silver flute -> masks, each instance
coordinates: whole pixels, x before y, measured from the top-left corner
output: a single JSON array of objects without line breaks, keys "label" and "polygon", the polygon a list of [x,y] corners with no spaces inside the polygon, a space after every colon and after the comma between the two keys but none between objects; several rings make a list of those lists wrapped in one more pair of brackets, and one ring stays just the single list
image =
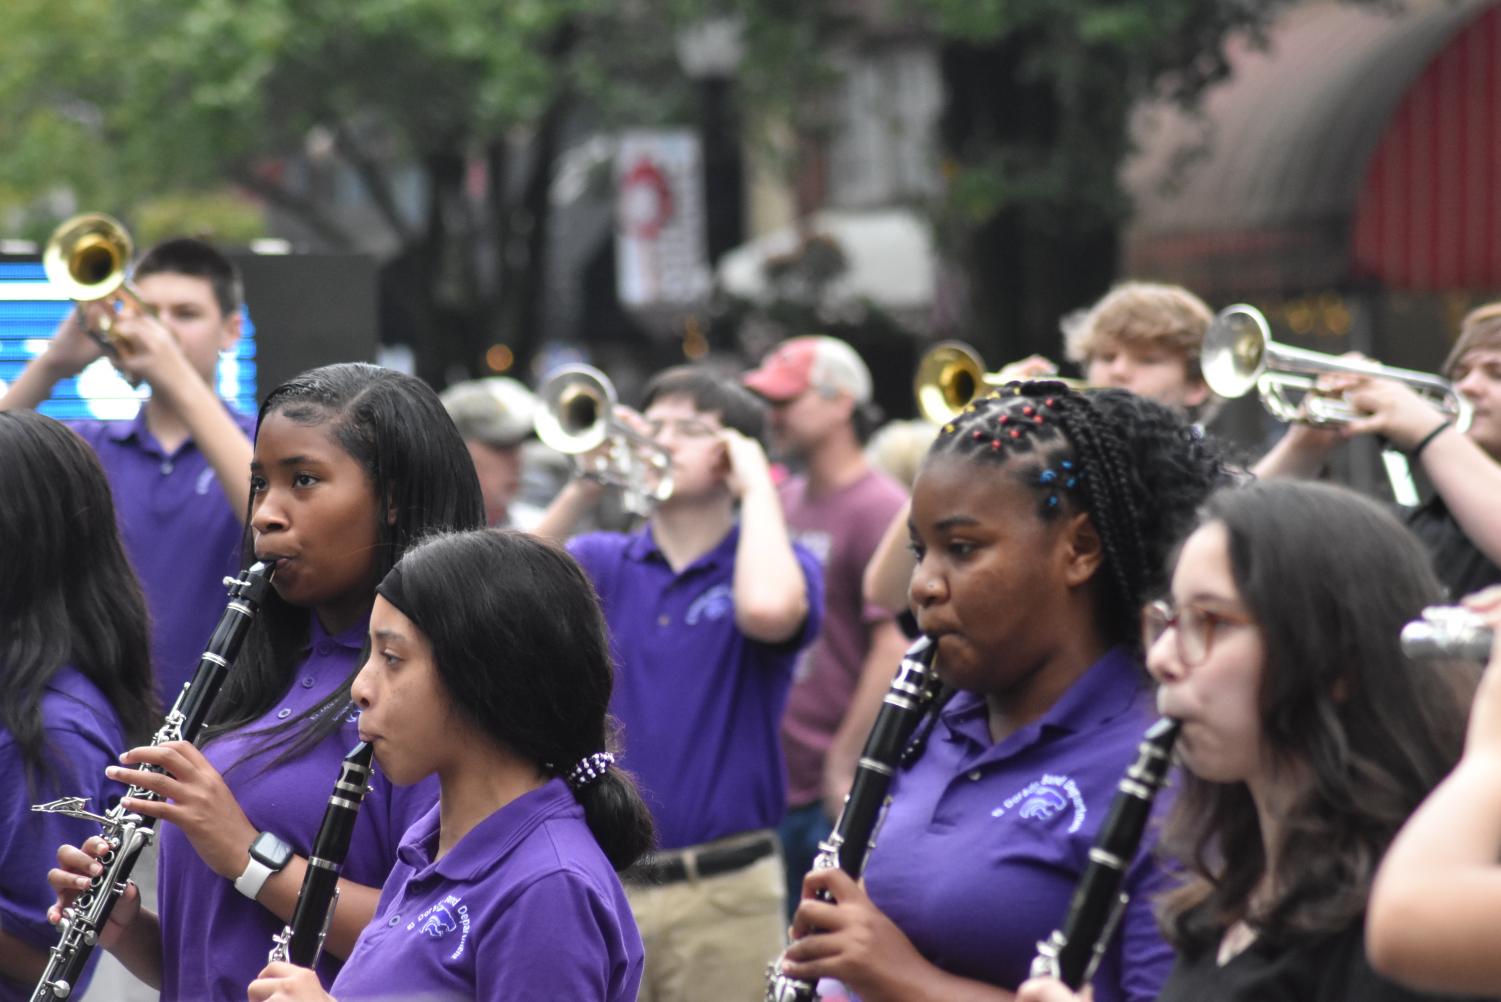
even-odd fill
[{"label": "silver flute", "polygon": [[1403,629],[1400,637],[1402,649],[1408,657],[1418,660],[1456,658],[1485,663],[1491,655],[1494,637],[1492,629],[1480,615],[1463,606],[1431,606],[1423,610],[1419,619],[1409,622]]},{"label": "silver flute", "polygon": [[[927,636],[920,637],[906,652],[865,743],[850,790],[830,836],[821,843],[813,864],[814,870],[839,868],[857,879],[862,874],[888,799],[887,793],[903,753],[923,715],[936,698],[940,684],[932,667],[937,645]],[[765,1002],[811,1002],[818,998],[816,984],[781,973],[781,956],[768,967]],[[832,899],[821,893],[822,900]]]},{"label": "silver flute", "polygon": [[368,791],[372,768],[373,744],[361,741],[345,756],[309,856],[308,864],[291,921],[274,939],[268,960],[288,962],[305,967],[316,966],[339,898],[338,883],[364,797]]},{"label": "silver flute", "polygon": [[[31,996],[31,1002],[50,1002],[69,998],[114,907],[127,888],[130,875],[140,855],[154,840],[156,819],[126,810],[122,803],[102,815],[86,810],[87,797],[67,797],[31,807],[33,811],[58,814],[98,822],[109,850],[98,860],[104,869],[65,911],[59,925],[60,941],[51,949],[48,963]],[[192,679],[186,684],[150,744],[155,746],[178,740],[193,741],[204,725],[210,709],[240,649],[268,588],[276,565],[274,561],[253,563],[241,579],[224,578],[231,597],[202,655]],[[138,800],[157,801],[164,799],[156,793],[133,785],[124,796]],[[142,765],[140,771],[163,773],[161,766]]]}]

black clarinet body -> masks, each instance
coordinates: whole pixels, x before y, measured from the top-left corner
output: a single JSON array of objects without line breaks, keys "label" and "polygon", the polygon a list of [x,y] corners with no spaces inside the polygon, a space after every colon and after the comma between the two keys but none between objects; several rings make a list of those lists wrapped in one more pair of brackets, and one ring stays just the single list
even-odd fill
[{"label": "black clarinet body", "polygon": [[[59,942],[51,949],[48,964],[31,995],[32,1002],[68,999],[127,883],[141,852],[154,840],[156,819],[125,810],[121,804],[102,815],[85,810],[86,798],[68,797],[32,807],[33,811],[55,813],[98,822],[109,850],[98,860],[104,869],[66,910],[59,927]],[[275,562],[256,562],[239,579],[225,578],[230,598],[190,681],[186,683],[150,744],[154,746],[177,740],[193,741],[203,727],[211,707],[239,651],[270,584]],[[132,786],[124,796],[155,802],[162,799],[157,793]],[[159,766],[143,765],[141,771],[163,772]]]},{"label": "black clarinet body", "polygon": [[1126,872],[1139,847],[1157,793],[1164,784],[1171,766],[1172,750],[1180,729],[1178,721],[1162,717],[1149,728],[1139,745],[1137,755],[1119,783],[1112,804],[1089,855],[1087,866],[1072,896],[1063,925],[1038,945],[1031,969],[1032,977],[1054,976],[1076,991],[1092,977],[1127,903],[1128,895],[1121,891]]},{"label": "black clarinet body", "polygon": [[308,864],[291,921],[274,940],[269,960],[287,961],[300,966],[313,967],[318,960],[339,896],[338,883],[364,796],[368,791],[372,768],[373,745],[362,741],[345,756],[308,859]]},{"label": "black clarinet body", "polygon": [[[920,720],[937,695],[940,685],[932,668],[937,646],[932,639],[923,635],[906,652],[865,743],[850,789],[830,837],[821,843],[813,864],[814,869],[839,868],[858,879],[862,874],[888,799],[888,790],[902,756]],[[810,1002],[818,998],[816,984],[782,974],[780,957],[769,969],[765,1002]]]}]

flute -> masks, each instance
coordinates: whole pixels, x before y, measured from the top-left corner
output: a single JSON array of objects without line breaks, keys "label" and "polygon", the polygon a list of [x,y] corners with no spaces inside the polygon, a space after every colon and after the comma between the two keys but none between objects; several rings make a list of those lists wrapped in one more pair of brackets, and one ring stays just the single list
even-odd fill
[{"label": "flute", "polygon": [[[865,743],[850,790],[830,837],[820,843],[820,851],[813,863],[814,870],[838,867],[858,879],[864,870],[878,822],[888,801],[887,793],[902,754],[928,706],[935,700],[940,686],[932,667],[937,645],[927,636],[920,637],[906,652]],[[765,1002],[810,1002],[818,998],[816,984],[781,973],[781,957],[768,968]]]},{"label": "flute", "polygon": [[269,961],[286,961],[304,967],[316,966],[339,898],[338,881],[350,845],[358,815],[372,772],[373,744],[361,741],[345,756],[308,860],[308,864],[291,921],[274,939]]},{"label": "flute", "polygon": [[1431,606],[1422,610],[1421,617],[1406,624],[1400,634],[1400,641],[1403,652],[1409,657],[1418,660],[1455,658],[1484,663],[1490,658],[1494,638],[1492,629],[1480,615],[1463,606]]},{"label": "flute", "polygon": [[1032,977],[1052,976],[1062,981],[1071,989],[1077,989],[1092,977],[1130,897],[1121,890],[1125,874],[1140,844],[1158,790],[1164,785],[1171,763],[1172,750],[1181,726],[1178,721],[1163,717],[1150,727],[1139,744],[1137,756],[1121,779],[1109,811],[1089,855],[1089,861],[1071,899],[1063,925],[1038,945],[1030,973]]},{"label": "flute", "polygon": [[[59,924],[60,940],[51,950],[48,963],[31,996],[31,1002],[68,999],[126,885],[141,852],[154,840],[156,819],[128,811],[120,803],[103,815],[86,810],[87,797],[66,797],[32,807],[33,811],[59,814],[98,822],[109,849],[98,861],[104,869],[65,911]],[[205,723],[209,711],[241,647],[270,584],[276,562],[255,562],[240,579],[225,577],[230,598],[190,681],[186,683],[151,744],[155,746],[178,740],[193,741]],[[125,797],[160,802],[161,795],[132,785]],[[140,771],[164,773],[160,766],[141,765]]]}]

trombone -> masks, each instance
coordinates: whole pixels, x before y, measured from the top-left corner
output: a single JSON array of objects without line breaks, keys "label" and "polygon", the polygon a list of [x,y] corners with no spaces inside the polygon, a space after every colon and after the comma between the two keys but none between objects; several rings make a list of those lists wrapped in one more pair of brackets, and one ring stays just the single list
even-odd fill
[{"label": "trombone", "polygon": [[[1317,377],[1331,372],[1399,381],[1428,399],[1463,432],[1471,422],[1472,406],[1448,380],[1436,375],[1360,360],[1346,359],[1273,341],[1264,314],[1250,305],[1236,304],[1219,311],[1205,334],[1200,363],[1206,384],[1219,397],[1235,399],[1256,389],[1264,409],[1280,420],[1328,427],[1350,423],[1362,416],[1345,399],[1317,392]],[[1289,393],[1301,394],[1296,400]]]},{"label": "trombone", "polygon": [[[672,494],[671,457],[666,449],[647,436],[618,421],[612,414],[619,400],[612,383],[604,373],[590,365],[579,364],[562,367],[538,389],[539,406],[533,423],[540,441],[559,452],[572,456],[584,475],[599,482],[621,488],[624,509],[636,515],[647,515],[655,504],[665,500]],[[608,442],[608,448],[597,452]]]},{"label": "trombone", "polygon": [[42,264],[49,282],[78,304],[99,302],[110,304],[93,323],[89,323],[80,310],[80,322],[88,334],[109,352],[118,352],[125,344],[124,338],[114,330],[114,303],[126,303],[142,313],[155,315],[155,310],[143,301],[137,290],[128,280],[126,270],[133,254],[133,244],[129,233],[119,221],[103,213],[85,213],[67,219],[54,230],[44,248]]},{"label": "trombone", "polygon": [[[1002,386],[1015,380],[1002,369],[995,372],[987,372],[981,357],[975,349],[960,341],[942,341],[926,351],[920,360],[914,378],[914,389],[919,411],[928,421],[938,425],[946,424],[988,388]],[[1050,375],[1037,378],[1062,382],[1076,389],[1084,389],[1088,386],[1081,380]]]}]

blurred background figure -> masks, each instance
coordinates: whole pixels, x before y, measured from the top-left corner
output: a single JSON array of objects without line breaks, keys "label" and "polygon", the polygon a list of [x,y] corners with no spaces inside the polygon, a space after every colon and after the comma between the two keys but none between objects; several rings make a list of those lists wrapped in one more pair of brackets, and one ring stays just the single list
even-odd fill
[{"label": "blurred background figure", "polygon": [[790,534],[818,558],[826,582],[823,630],[797,664],[780,731],[788,773],[788,813],[778,830],[787,862],[788,902],[793,906],[800,896],[802,877],[812,866],[820,841],[827,837],[853,780],[861,748],[907,643],[891,611],[863,600],[861,578],[885,527],[906,502],[907,490],[871,463],[862,447],[877,424],[870,372],[859,354],[846,342],[829,336],[804,336],[785,341],[742,381],[769,403],[769,426],[775,451],[800,471],[778,485],[778,494]]},{"label": "blurred background figure", "polygon": [[532,434],[536,400],[530,389],[508,376],[456,382],[441,393],[440,398],[461,434],[472,458],[484,497],[487,524],[493,527],[532,528],[540,517],[541,509],[521,499],[524,466],[523,447]]},{"label": "blurred background figure", "polygon": [[1121,388],[1174,407],[1199,424],[1210,418],[1214,399],[1200,371],[1200,356],[1203,340],[1213,314],[1200,298],[1182,286],[1132,281],[1119,284],[1087,310],[1070,313],[1060,322],[1067,357],[1079,365],[1087,382],[1093,386]]}]

